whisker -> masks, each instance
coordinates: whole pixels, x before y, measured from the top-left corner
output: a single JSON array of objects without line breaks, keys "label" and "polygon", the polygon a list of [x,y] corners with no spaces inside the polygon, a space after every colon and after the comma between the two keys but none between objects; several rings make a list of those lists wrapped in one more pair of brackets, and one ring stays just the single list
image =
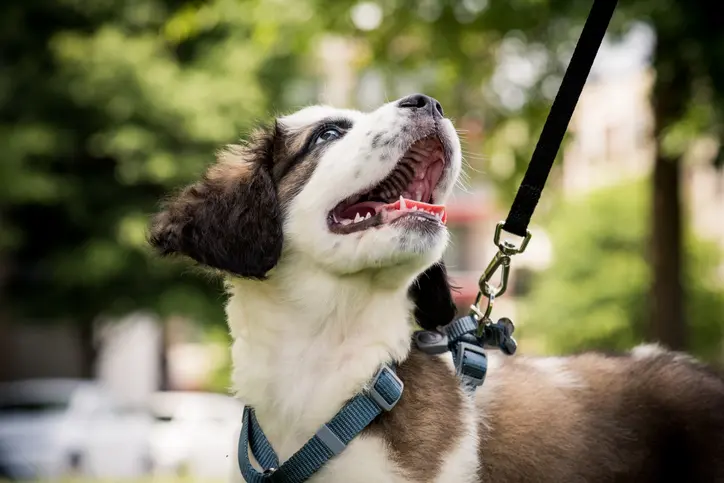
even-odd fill
[{"label": "whisker", "polygon": [[468,194],[472,192],[470,188],[469,182],[465,182],[468,180],[463,180],[462,178],[458,178],[458,179],[455,184],[459,191],[463,192]]},{"label": "whisker", "polygon": [[485,174],[486,172],[486,170],[476,168],[476,167],[470,164],[468,164],[468,170],[472,171],[478,174]]},{"label": "whisker", "polygon": [[471,160],[482,162],[488,162],[490,159],[488,157],[471,154],[469,154],[463,153],[463,157],[464,157]]},{"label": "whisker", "polygon": [[470,149],[465,148],[461,148],[461,152],[465,154],[472,154],[480,156],[483,156],[483,154],[479,151],[476,150],[474,151]]}]

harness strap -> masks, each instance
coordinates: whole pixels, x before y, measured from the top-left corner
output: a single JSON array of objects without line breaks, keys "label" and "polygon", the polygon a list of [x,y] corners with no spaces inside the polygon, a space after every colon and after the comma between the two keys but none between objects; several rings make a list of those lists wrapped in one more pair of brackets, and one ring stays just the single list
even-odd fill
[{"label": "harness strap", "polygon": [[[377,373],[370,384],[369,389],[355,396],[298,451],[280,466],[278,457],[262,430],[251,407],[245,406],[243,414],[243,423],[238,446],[238,462],[243,477],[247,483],[300,483],[305,481],[332,458],[344,450],[349,442],[359,434],[378,416],[384,411],[390,411],[401,398],[404,386],[391,366],[383,366]],[[249,451],[264,470],[263,474],[256,470],[250,462]]]},{"label": "harness strap", "polygon": [[525,238],[529,223],[538,202],[571,118],[617,4],[617,0],[595,0],[587,19],[542,131],[521,185],[517,193],[510,211],[503,226],[505,231]]}]

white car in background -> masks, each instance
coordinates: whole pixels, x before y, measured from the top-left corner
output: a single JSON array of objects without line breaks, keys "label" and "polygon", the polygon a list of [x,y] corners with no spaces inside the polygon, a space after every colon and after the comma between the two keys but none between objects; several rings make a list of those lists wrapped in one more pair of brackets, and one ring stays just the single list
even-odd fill
[{"label": "white car in background", "polygon": [[215,393],[183,391],[156,392],[151,399],[151,411],[156,421],[151,436],[152,459],[154,471],[160,475],[180,475],[203,479],[227,478],[236,462],[236,453],[232,454],[235,439],[240,425],[243,408],[239,402],[231,397]]},{"label": "white car in background", "polygon": [[124,407],[99,385],[92,381],[69,379],[39,379],[0,384],[0,470],[5,478],[20,479],[56,478],[72,474],[98,478],[121,478],[136,477],[149,473],[151,461],[148,438],[152,423],[151,417],[147,412],[131,410]]}]

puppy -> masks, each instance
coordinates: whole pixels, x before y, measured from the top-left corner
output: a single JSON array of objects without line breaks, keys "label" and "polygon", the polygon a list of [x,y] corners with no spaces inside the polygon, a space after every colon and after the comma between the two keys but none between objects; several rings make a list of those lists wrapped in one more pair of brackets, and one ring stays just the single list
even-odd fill
[{"label": "puppy", "polygon": [[238,397],[253,408],[264,432],[283,463],[350,399],[364,389],[381,364],[394,362],[406,390],[392,411],[384,413],[310,479],[316,482],[455,482],[724,482],[724,379],[692,359],[651,346],[639,347],[626,356],[581,355],[568,358],[504,358],[491,352],[487,380],[474,394],[464,391],[454,373],[450,354],[429,357],[410,345],[415,322],[428,330],[448,323],[456,315],[444,269],[440,261],[447,242],[444,205],[461,171],[461,150],[456,132],[436,99],[415,94],[366,113],[323,106],[308,107],[259,130],[246,145],[226,147],[202,179],[168,201],[152,223],[150,242],[161,254],[182,254],[225,275],[229,296],[227,315],[233,342],[233,385]]}]

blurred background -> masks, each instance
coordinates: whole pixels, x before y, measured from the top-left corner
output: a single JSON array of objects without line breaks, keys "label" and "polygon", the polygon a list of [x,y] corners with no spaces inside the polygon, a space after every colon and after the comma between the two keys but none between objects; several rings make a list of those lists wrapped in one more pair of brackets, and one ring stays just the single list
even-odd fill
[{"label": "blurred background", "polygon": [[[165,193],[197,177],[221,145],[244,138],[253,124],[318,101],[367,110],[415,91],[437,97],[462,134],[467,178],[447,208],[453,241],[446,255],[462,311],[473,301],[478,276],[494,252],[491,233],[510,205],[591,3],[571,0],[123,0],[5,0],[0,7],[0,403],[0,479],[154,479],[208,481],[224,478],[236,458],[228,456],[241,407],[227,396],[230,364],[221,285],[183,262],[157,261],[144,243],[147,219]],[[623,350],[643,341],[657,341],[719,364],[724,358],[724,20],[715,0],[621,0],[533,222],[533,240],[527,252],[513,260],[512,289],[497,303],[494,315],[512,317],[523,354],[562,354],[588,349]]]}]

